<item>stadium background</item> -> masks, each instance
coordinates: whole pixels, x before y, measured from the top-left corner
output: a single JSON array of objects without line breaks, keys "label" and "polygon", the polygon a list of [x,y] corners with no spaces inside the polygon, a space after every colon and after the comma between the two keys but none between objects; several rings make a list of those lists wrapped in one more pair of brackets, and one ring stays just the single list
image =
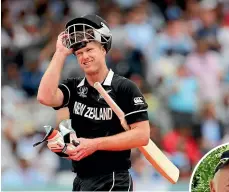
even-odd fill
[{"label": "stadium background", "polygon": [[[206,0],[202,1],[192,0],[92,0],[2,0],[1,35],[2,89],[1,87],[2,115],[2,137],[1,176],[2,190],[71,190],[73,175],[70,162],[53,154],[45,147],[33,148],[32,144],[39,140],[43,134],[43,125],[57,126],[58,117],[53,109],[41,105],[35,100],[39,83],[54,53],[57,36],[64,28],[65,23],[71,18],[91,13],[96,13],[108,21],[113,34],[113,40],[112,49],[107,56],[107,65],[116,72],[136,82],[144,94],[149,105],[149,114],[151,125],[151,138],[171,159],[181,169],[181,175],[178,184],[172,186],[159,175],[154,170],[135,149],[132,154],[133,164],[131,172],[135,182],[136,189],[149,191],[164,190],[187,191],[189,178],[195,165],[202,156],[215,146],[229,141],[229,0]],[[71,55],[67,59],[62,75],[62,79],[72,76],[82,75],[75,57]]]}]

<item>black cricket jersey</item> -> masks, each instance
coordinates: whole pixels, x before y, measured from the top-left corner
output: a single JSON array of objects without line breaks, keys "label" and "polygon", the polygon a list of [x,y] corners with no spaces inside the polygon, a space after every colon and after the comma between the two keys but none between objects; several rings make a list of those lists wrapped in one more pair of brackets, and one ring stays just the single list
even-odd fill
[{"label": "black cricket jersey", "polygon": [[[54,107],[55,110],[65,107],[69,107],[70,116],[72,127],[75,130],[77,137],[88,138],[94,138],[114,135],[125,131],[123,127],[121,126],[120,121],[116,115],[101,96],[95,88],[89,85],[86,78],[70,78],[64,81],[59,86],[64,95],[64,100],[62,105],[58,107]],[[147,108],[148,106],[142,94],[134,82],[124,77],[117,75],[111,69],[101,85],[126,115],[125,116],[127,123],[130,124],[141,121],[148,120]],[[82,176],[89,176],[117,170],[126,170],[131,167],[130,156],[131,150],[126,150],[122,151],[98,151],[79,161],[72,161],[73,171]]]}]

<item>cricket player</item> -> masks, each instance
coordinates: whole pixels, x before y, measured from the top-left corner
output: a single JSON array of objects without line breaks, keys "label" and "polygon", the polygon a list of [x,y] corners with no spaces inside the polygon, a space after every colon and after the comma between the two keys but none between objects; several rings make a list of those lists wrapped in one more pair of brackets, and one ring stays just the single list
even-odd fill
[{"label": "cricket player", "polygon": [[[73,191],[133,191],[133,184],[129,169],[131,165],[130,159],[131,149],[141,146],[147,145],[149,141],[150,130],[147,111],[148,106],[142,94],[135,83],[113,72],[112,70],[107,68],[105,57],[111,47],[112,41],[112,34],[106,22],[100,17],[96,15],[87,15],[69,21],[66,25],[66,30],[58,36],[55,53],[41,81],[37,97],[38,101],[42,104],[53,107],[56,110],[67,107],[69,111],[72,127],[75,131],[80,143],[69,156],[72,161],[73,170],[76,174],[73,184]],[[124,131],[119,119],[98,92],[93,86],[95,82],[100,82],[103,87],[111,97],[124,112],[126,120],[131,129],[128,131]],[[81,68],[85,72],[85,77],[69,78],[60,83],[60,77],[62,69],[66,59],[71,53],[75,55]]]},{"label": "cricket player", "polygon": [[220,161],[215,170],[214,178],[211,180],[210,184],[210,188],[211,192],[229,192],[229,150],[225,152],[224,152],[221,157]]}]

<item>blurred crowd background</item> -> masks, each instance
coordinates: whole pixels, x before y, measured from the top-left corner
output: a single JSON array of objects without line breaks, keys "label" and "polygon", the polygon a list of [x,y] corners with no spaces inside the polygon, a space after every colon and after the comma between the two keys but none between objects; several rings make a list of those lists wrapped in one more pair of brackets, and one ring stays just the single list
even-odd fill
[{"label": "blurred crowd background", "polygon": [[[1,90],[2,140],[2,162],[1,166],[2,180],[2,189],[38,189],[71,190],[72,182],[74,175],[71,171],[71,165],[70,161],[63,159],[52,153],[44,146],[33,148],[32,144],[44,136],[44,125],[58,126],[58,120],[57,113],[51,108],[43,106],[37,102],[36,95],[40,81],[53,55],[58,34],[64,30],[65,24],[69,19],[87,14],[97,14],[107,20],[113,35],[113,42],[111,51],[107,54],[107,64],[113,71],[134,81],[144,94],[149,106],[148,110],[151,126],[151,138],[168,156],[179,167],[181,174],[179,183],[173,186],[169,185],[148,163],[137,150],[133,149],[132,158],[133,165],[131,172],[135,182],[135,188],[141,190],[188,190],[188,183],[193,169],[200,158],[215,146],[229,142],[229,0],[223,0],[96,0],[1,0],[1,54],[2,86]],[[74,55],[67,57],[62,74],[62,79],[83,75]]]}]

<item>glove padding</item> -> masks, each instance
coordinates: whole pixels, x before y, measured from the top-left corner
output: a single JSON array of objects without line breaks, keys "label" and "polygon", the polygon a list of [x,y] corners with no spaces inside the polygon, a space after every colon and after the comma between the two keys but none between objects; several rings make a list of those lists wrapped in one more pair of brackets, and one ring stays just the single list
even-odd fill
[{"label": "glove padding", "polygon": [[77,137],[75,131],[72,129],[71,124],[71,120],[69,119],[65,120],[63,120],[59,125],[59,127],[60,131],[54,129],[49,125],[44,126],[44,127],[46,130],[46,134],[44,138],[42,139],[43,140],[38,142],[33,145],[34,147],[44,142],[48,142],[47,145],[50,150],[55,153],[59,156],[61,157],[68,158],[69,156],[79,144],[78,140],[77,142]]},{"label": "glove padding", "polygon": [[77,137],[75,131],[72,129],[71,124],[71,119],[67,119],[60,122],[59,127],[60,132],[54,137],[52,139],[48,139],[48,145],[47,143],[48,148],[59,156],[62,157],[68,158],[69,156],[76,147],[77,146],[79,145],[79,142],[77,142]]},{"label": "glove padding", "polygon": [[70,157],[69,156],[76,147],[77,146],[74,146],[79,144],[74,140],[76,139],[76,135],[74,133],[70,133],[63,136],[60,131],[55,130],[53,130],[57,132],[56,133],[54,137],[49,139],[48,137],[47,142],[48,140],[47,146],[50,150],[58,155],[58,156],[66,158],[66,157]]}]

